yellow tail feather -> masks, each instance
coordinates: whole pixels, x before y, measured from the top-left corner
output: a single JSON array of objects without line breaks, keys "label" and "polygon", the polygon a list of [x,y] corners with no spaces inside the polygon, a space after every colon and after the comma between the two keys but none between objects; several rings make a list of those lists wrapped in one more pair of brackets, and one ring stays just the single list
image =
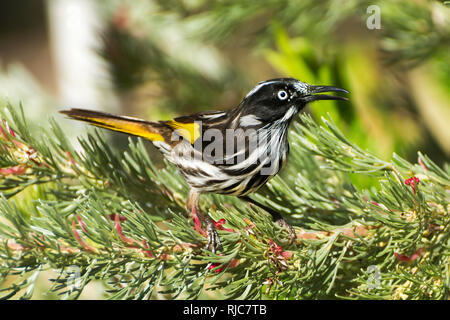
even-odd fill
[{"label": "yellow tail feather", "polygon": [[142,137],[152,141],[164,141],[163,136],[158,131],[158,126],[162,126],[159,124],[146,121],[140,119],[122,116],[118,116],[106,113],[81,109],[72,109],[59,112],[65,114],[74,119],[87,122],[95,126],[129,134]]}]

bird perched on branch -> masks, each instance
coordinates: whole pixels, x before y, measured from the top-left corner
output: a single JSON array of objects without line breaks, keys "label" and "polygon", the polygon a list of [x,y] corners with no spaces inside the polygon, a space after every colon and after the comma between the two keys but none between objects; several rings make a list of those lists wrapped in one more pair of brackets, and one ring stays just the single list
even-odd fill
[{"label": "bird perched on branch", "polygon": [[[140,119],[81,109],[73,109],[60,112],[74,119],[84,121],[96,126],[137,136],[150,140],[163,154],[171,162],[176,165],[190,187],[187,204],[193,218],[196,230],[207,237],[207,249],[214,252],[222,247],[213,220],[199,211],[198,202],[201,193],[216,193],[233,195],[267,210],[279,224],[288,228],[291,240],[295,239],[295,231],[282,217],[278,212],[257,202],[247,195],[257,190],[280,171],[286,162],[289,151],[287,135],[289,125],[294,116],[310,102],[318,100],[348,100],[343,97],[319,93],[332,92],[349,92],[341,88],[330,86],[316,86],[307,84],[292,78],[280,78],[261,82],[248,93],[237,107],[228,111],[208,111],[180,117],[166,121],[153,122]],[[206,232],[201,226],[206,225]]]}]

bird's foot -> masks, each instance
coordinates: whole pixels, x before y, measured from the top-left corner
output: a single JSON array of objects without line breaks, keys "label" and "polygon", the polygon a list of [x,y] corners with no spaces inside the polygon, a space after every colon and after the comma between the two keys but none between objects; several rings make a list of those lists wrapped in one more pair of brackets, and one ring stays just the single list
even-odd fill
[{"label": "bird's foot", "polygon": [[210,219],[208,219],[206,223],[207,230],[206,233],[208,241],[206,246],[206,250],[209,250],[213,252],[211,253],[216,253],[216,249],[222,250],[223,248],[218,234],[216,230],[215,223]]},{"label": "bird's foot", "polygon": [[294,228],[282,218],[280,217],[274,222],[276,223],[281,227],[282,227],[286,228],[289,234],[289,244],[295,244],[295,242],[297,238]]},{"label": "bird's foot", "polygon": [[[197,232],[203,236],[207,237],[208,241],[206,246],[206,250],[210,250],[215,254],[217,249],[222,250],[222,245],[218,234],[216,230],[216,226],[220,229],[233,231],[233,230],[222,227],[222,224],[226,221],[222,220],[215,222],[209,218],[207,218],[200,212],[194,207],[191,212],[193,218],[194,224],[194,228]],[[202,220],[206,225],[206,232],[202,227]]]},{"label": "bird's foot", "polygon": [[288,230],[289,236],[289,244],[294,244],[297,238],[296,235],[294,228],[283,219],[280,213],[269,207],[256,201],[248,196],[241,196],[240,198],[251,203],[252,204],[257,206],[263,209],[272,215],[273,221],[279,225],[279,226],[284,227]]}]

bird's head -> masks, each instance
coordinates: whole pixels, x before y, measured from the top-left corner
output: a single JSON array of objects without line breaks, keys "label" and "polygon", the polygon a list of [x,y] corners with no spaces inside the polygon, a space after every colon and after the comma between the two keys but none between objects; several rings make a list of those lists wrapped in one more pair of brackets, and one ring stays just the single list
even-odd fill
[{"label": "bird's head", "polygon": [[337,87],[321,85],[311,85],[292,78],[281,78],[264,81],[260,83],[249,92],[241,103],[241,115],[244,121],[243,126],[247,118],[249,123],[268,123],[278,121],[289,121],[296,114],[305,107],[307,103],[318,100],[348,100],[344,97],[331,95],[320,93],[333,92],[341,92],[348,93],[347,90]]}]

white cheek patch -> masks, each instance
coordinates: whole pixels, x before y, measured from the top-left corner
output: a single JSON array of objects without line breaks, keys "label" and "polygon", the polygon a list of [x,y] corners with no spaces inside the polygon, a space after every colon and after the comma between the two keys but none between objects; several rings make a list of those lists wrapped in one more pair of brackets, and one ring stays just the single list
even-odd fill
[{"label": "white cheek patch", "polygon": [[240,126],[244,127],[249,126],[253,126],[262,124],[262,122],[254,115],[250,115],[252,114],[248,115],[247,115],[240,118]]},{"label": "white cheek patch", "polygon": [[285,114],[280,120],[282,122],[283,122],[290,120],[297,112],[297,107],[295,106],[291,106]]}]

